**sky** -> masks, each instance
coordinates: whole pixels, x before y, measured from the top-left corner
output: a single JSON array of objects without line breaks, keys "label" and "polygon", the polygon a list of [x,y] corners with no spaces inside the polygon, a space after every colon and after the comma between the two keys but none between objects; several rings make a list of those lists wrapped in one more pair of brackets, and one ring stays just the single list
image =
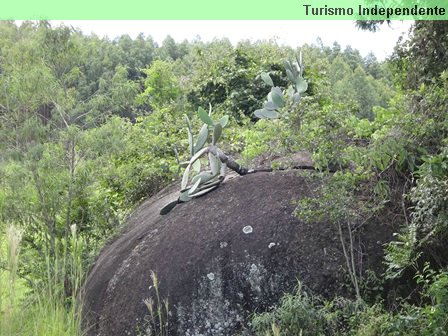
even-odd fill
[{"label": "sky", "polygon": [[171,35],[178,43],[186,39],[191,41],[199,38],[203,41],[209,41],[215,38],[227,37],[234,44],[241,40],[249,39],[253,41],[275,39],[277,43],[297,47],[305,43],[315,43],[319,36],[325,45],[331,46],[335,40],[343,47],[350,45],[360,51],[361,55],[365,56],[372,51],[381,61],[391,54],[398,39],[404,33],[406,37],[412,21],[393,21],[389,28],[386,24],[376,33],[358,30],[355,26],[354,21],[291,21],[233,20],[220,21],[204,20],[172,21],[156,20],[152,21],[124,20],[111,21],[105,20],[95,20],[83,21],[77,20],[75,21],[52,21],[53,25],[63,24],[81,29],[86,34],[94,33],[102,38],[106,36],[112,39],[125,33],[134,38],[140,33],[152,36],[154,40],[160,44],[167,35]]}]

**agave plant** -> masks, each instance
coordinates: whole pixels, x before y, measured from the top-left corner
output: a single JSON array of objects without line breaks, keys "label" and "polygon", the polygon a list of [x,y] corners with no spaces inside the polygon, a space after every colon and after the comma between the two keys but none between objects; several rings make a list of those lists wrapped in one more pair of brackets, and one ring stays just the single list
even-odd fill
[{"label": "agave plant", "polygon": [[302,60],[302,54],[300,53],[296,60],[285,60],[284,64],[287,76],[290,83],[287,89],[283,90],[279,87],[274,86],[274,84],[269,74],[265,72],[261,73],[261,78],[267,85],[271,86],[271,90],[267,97],[267,99],[264,103],[263,108],[259,109],[254,112],[255,116],[261,119],[276,119],[283,116],[286,117],[289,111],[295,107],[299,102],[304,92],[306,92],[308,85],[306,81],[303,77],[304,66]]}]

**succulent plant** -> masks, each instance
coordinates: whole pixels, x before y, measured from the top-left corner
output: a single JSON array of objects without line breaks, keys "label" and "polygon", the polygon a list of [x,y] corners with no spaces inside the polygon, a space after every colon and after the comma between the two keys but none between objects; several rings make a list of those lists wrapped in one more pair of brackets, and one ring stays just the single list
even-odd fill
[{"label": "succulent plant", "polygon": [[[180,193],[178,199],[168,204],[161,209],[160,214],[164,215],[171,211],[177,204],[187,202],[196,197],[201,196],[217,188],[225,177],[227,167],[241,175],[245,175],[259,171],[265,171],[267,169],[249,170],[241,166],[223,152],[217,145],[223,130],[228,123],[229,118],[226,114],[219,121],[214,121],[211,116],[212,110],[211,104],[208,112],[199,106],[197,114],[203,124],[195,140],[190,119],[185,114],[185,119],[187,126],[190,160],[179,164],[185,168],[182,178]],[[271,90],[264,104],[263,108],[255,111],[255,117],[266,119],[274,119],[287,115],[288,111],[297,105],[308,86],[302,75],[304,70],[301,53],[296,60],[286,60],[284,64],[290,84],[286,90],[274,86],[272,79],[266,72],[261,73],[261,78],[266,84],[271,86]],[[207,170],[203,169],[201,158],[207,155],[208,161]]]},{"label": "succulent plant", "polygon": [[[195,141],[190,120],[185,114],[185,120],[187,125],[187,129],[190,155],[191,157],[189,161],[180,164],[185,167],[181,182],[181,190],[178,199],[166,205],[160,212],[162,215],[167,213],[173,209],[177,204],[187,202],[194,198],[205,194],[218,187],[225,177],[227,163],[228,159],[224,154],[217,146],[217,144],[222,134],[223,128],[228,124],[229,118],[227,115],[215,122],[211,117],[212,109],[210,105],[209,113],[199,106],[197,113],[203,124]],[[208,170],[202,170],[201,158],[207,154],[208,159]],[[207,147],[205,146],[210,137],[211,132],[211,141]]]},{"label": "succulent plant", "polygon": [[294,60],[285,60],[284,64],[287,76],[290,84],[286,90],[282,91],[280,87],[276,87],[268,73],[264,72],[260,75],[261,79],[268,85],[271,86],[271,90],[267,97],[267,99],[264,103],[263,108],[259,109],[254,112],[255,116],[261,119],[275,119],[279,118],[283,115],[287,115],[287,111],[296,106],[299,102],[304,92],[306,92],[308,85],[306,81],[303,77],[304,66],[302,60],[302,53]]}]

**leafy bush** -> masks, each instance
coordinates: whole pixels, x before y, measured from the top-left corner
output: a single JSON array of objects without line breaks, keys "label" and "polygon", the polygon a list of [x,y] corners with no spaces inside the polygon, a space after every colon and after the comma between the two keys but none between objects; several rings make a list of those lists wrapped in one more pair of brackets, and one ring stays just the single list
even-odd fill
[{"label": "leafy bush", "polygon": [[319,335],[323,334],[327,326],[327,322],[323,311],[315,297],[311,296],[303,289],[300,283],[294,293],[285,295],[281,300],[279,306],[275,308],[270,312],[260,314],[255,316],[252,321],[252,326],[257,336],[264,336],[266,331],[270,329],[273,324],[279,327],[282,335],[289,335],[294,336],[305,335]]},{"label": "leafy bush", "polygon": [[403,300],[399,304],[394,311],[389,311],[379,302],[369,305],[361,301],[353,301],[342,298],[336,298],[330,301],[325,301],[317,296],[306,293],[300,283],[294,293],[285,295],[281,300],[278,306],[268,312],[255,315],[252,321],[253,330],[257,336],[266,336],[273,325],[278,326],[279,334],[283,336],[304,335],[347,335],[360,336],[423,335],[427,336],[448,334],[448,272],[442,272],[438,273],[427,266],[423,272],[417,275],[417,282],[422,283],[421,294],[425,302],[420,305],[412,305]]}]

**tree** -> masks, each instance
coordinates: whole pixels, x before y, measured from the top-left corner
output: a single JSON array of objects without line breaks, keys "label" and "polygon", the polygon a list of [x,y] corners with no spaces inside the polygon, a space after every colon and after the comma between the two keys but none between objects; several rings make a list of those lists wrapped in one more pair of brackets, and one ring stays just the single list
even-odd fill
[{"label": "tree", "polygon": [[146,103],[153,109],[158,109],[174,102],[179,96],[181,92],[178,82],[179,82],[173,71],[173,62],[158,60],[152,64],[150,68],[145,69],[144,72],[147,76],[144,84],[145,88],[144,92],[140,95],[139,100],[141,104]]},{"label": "tree", "polygon": [[354,49],[349,45],[347,45],[342,54],[344,59],[351,68],[353,71],[359,65],[363,65],[363,60],[358,50]]},{"label": "tree", "polygon": [[400,84],[407,89],[418,89],[422,83],[428,84],[435,80],[439,80],[441,73],[447,69],[446,64],[448,64],[448,56],[446,51],[448,47],[448,25],[447,21],[417,21],[412,28],[412,33],[411,37],[408,41],[404,41],[396,47],[396,50],[392,58],[392,65],[396,68],[396,72],[403,74],[399,77]]}]

